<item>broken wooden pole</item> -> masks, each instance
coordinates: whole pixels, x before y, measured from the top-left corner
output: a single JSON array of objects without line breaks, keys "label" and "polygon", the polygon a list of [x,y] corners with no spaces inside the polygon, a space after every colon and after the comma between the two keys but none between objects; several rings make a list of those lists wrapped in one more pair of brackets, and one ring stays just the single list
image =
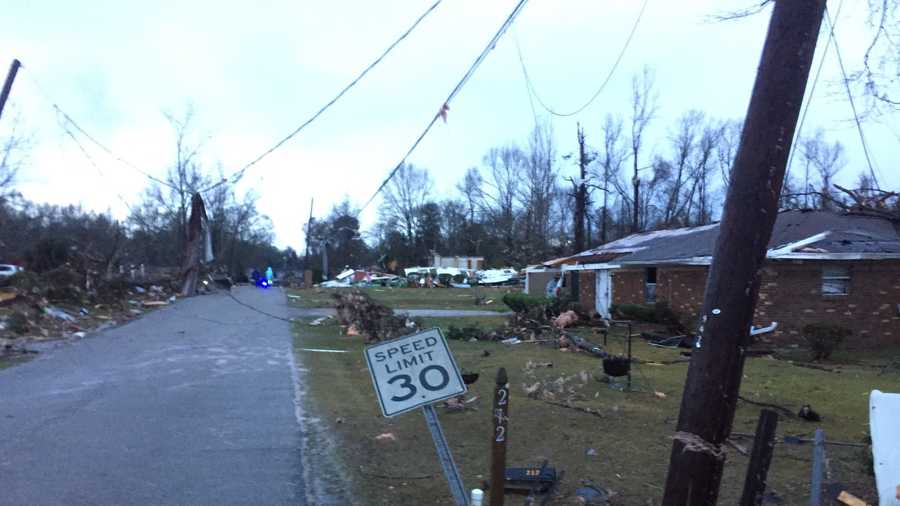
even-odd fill
[{"label": "broken wooden pole", "polygon": [[188,240],[186,244],[185,260],[182,269],[182,285],[181,296],[188,297],[196,294],[198,284],[201,260],[203,251],[204,237],[202,232],[203,222],[207,219],[203,199],[199,193],[195,193],[192,198],[190,218],[188,224]]},{"label": "broken wooden pole", "polygon": [[508,378],[505,368],[500,368],[497,373],[493,408],[493,422],[491,464],[490,506],[502,506],[504,502],[506,466],[506,447],[508,424],[508,405],[509,399]]},{"label": "broken wooden pole", "polygon": [[20,61],[17,59],[13,59],[6,79],[3,86],[2,91],[0,91],[0,117],[2,113],[11,91],[12,86],[18,71],[21,65]]},{"label": "broken wooden pole", "polygon": [[713,505],[717,503],[725,456],[722,446],[731,430],[743,373],[744,351],[750,344],[749,331],[759,290],[760,275],[777,213],[787,160],[801,107],[825,6],[825,0],[776,0],[737,153],[707,281],[696,346],[691,359],[672,448],[662,504],[666,506]]},{"label": "broken wooden pole", "polygon": [[743,490],[739,506],[758,506],[762,504],[762,499],[766,488],[767,476],[775,444],[775,432],[777,427],[778,415],[775,411],[768,409],[763,409],[760,413]]}]

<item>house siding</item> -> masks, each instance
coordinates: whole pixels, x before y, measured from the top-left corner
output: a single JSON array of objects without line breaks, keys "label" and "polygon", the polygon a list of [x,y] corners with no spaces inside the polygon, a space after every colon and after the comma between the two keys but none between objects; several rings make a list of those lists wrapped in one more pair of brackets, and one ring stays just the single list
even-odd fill
[{"label": "house siding", "polygon": [[546,285],[561,273],[557,272],[530,272],[526,274],[528,277],[528,289],[527,293],[530,295],[539,296],[545,295]]},{"label": "house siding", "polygon": [[[900,318],[897,306],[900,302],[900,261],[852,261],[848,262],[800,261],[767,262],[762,273],[759,297],[753,323],[758,326],[767,326],[773,321],[779,322],[778,330],[764,338],[780,345],[802,342],[802,330],[805,325],[813,323],[837,324],[853,330],[853,336],[845,343],[848,348],[870,348],[887,345],[900,345]],[[678,266],[674,267],[659,267],[657,273],[657,301],[668,303],[689,325],[693,325],[702,307],[708,268]],[[627,268],[613,271],[613,304],[645,304],[645,270],[641,268]],[[848,295],[822,296],[822,269],[826,266],[848,266],[850,273]]]}]

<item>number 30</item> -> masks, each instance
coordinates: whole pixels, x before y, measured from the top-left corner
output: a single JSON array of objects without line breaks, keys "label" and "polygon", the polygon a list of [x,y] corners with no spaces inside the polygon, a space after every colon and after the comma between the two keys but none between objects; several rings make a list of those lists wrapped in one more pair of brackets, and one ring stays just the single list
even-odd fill
[{"label": "number 30", "polygon": [[[437,365],[431,365],[422,369],[418,376],[419,383],[427,390],[432,391],[438,391],[447,386],[450,381],[450,376],[445,368]],[[412,382],[412,378],[406,374],[402,374],[391,377],[387,383],[392,385],[397,382],[400,382],[399,387],[403,388],[408,392],[399,396],[392,396],[391,400],[395,402],[403,402],[415,396],[418,390]],[[431,371],[437,371],[440,376],[440,380],[437,384],[433,384],[428,381],[427,374]]]}]

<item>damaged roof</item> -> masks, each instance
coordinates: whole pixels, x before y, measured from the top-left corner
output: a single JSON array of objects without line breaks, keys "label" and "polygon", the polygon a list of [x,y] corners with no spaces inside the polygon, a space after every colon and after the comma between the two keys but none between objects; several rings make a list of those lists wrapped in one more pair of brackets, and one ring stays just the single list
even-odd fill
[{"label": "damaged roof", "polygon": [[[884,218],[857,214],[807,210],[783,211],[778,215],[768,247],[768,259],[847,259],[878,258],[900,258],[900,234],[897,224]],[[656,231],[634,234],[567,258],[553,261],[558,263],[603,263],[613,261],[617,264],[648,264],[665,263],[688,264],[708,264],[712,256],[719,231],[719,224]]]}]

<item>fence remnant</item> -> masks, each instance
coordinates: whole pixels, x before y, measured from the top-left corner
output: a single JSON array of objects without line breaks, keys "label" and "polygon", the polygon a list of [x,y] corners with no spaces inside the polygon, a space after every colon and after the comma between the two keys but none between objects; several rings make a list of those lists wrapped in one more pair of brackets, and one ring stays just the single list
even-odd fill
[{"label": "fence remnant", "polygon": [[764,409],[760,413],[743,490],[739,506],[758,506],[762,503],[763,495],[766,489],[767,475],[773,453],[775,441],[775,432],[778,420],[778,415],[774,410]]}]

